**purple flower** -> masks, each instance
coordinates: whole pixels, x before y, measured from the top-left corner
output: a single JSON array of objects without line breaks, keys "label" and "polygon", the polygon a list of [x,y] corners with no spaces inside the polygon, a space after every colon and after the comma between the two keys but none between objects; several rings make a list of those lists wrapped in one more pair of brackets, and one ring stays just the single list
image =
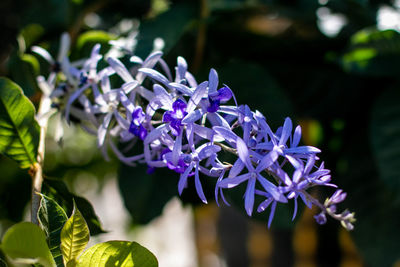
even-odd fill
[{"label": "purple flower", "polygon": [[172,106],[173,110],[171,111],[166,111],[163,116],[163,122],[169,122],[170,127],[171,131],[174,136],[178,136],[181,132],[182,120],[187,114],[186,110],[187,106],[187,104],[183,101],[181,99],[177,99],[173,104]]},{"label": "purple flower", "polygon": [[[202,145],[196,149],[192,149],[192,152],[187,154],[175,150],[176,146],[174,147],[174,151],[167,153],[164,157],[167,163],[167,167],[181,174],[178,184],[178,191],[181,196],[183,190],[187,185],[187,179],[194,174],[195,178],[195,184],[196,190],[201,200],[205,203],[207,203],[202,187],[200,180],[199,173],[200,167],[200,162],[214,155],[219,152],[221,148],[219,146],[213,145],[211,143],[207,143]],[[178,159],[176,159],[176,153],[181,153]],[[193,168],[195,169],[193,173]]]},{"label": "purple flower", "polygon": [[145,127],[142,124],[145,118],[145,115],[141,107],[137,107],[132,114],[132,120],[129,128],[129,132],[138,137],[142,140],[144,140],[147,135],[147,131]]},{"label": "purple flower", "polygon": [[[253,210],[254,202],[255,188],[257,180],[269,194],[276,200],[283,202],[287,202],[287,200],[282,193],[278,191],[276,186],[261,175],[260,172],[269,167],[275,162],[277,156],[274,152],[269,153],[263,157],[256,168],[254,168],[251,160],[249,151],[244,141],[239,137],[237,137],[236,144],[238,154],[239,158],[232,168],[230,174],[231,175],[233,169],[235,168],[235,172],[240,173],[245,165],[249,172],[232,178],[229,177],[219,182],[217,186],[224,188],[232,188],[237,186],[245,181],[248,181],[246,190],[245,195],[245,208],[248,215],[251,216]],[[235,167],[236,164],[241,167]]]}]

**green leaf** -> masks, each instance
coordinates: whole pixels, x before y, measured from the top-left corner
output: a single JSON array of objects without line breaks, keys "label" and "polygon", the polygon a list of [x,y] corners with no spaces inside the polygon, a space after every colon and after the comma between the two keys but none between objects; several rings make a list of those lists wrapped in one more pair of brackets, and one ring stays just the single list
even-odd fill
[{"label": "green leaf", "polygon": [[40,73],[40,64],[37,58],[32,55],[28,54],[21,54],[16,52],[11,54],[8,65],[11,79],[20,85],[23,89],[25,95],[29,97],[35,94],[39,89],[37,83],[36,78]]},{"label": "green leaf", "polygon": [[108,241],[108,242],[97,244],[88,249],[79,259],[77,266],[79,267],[92,266],[96,266],[100,267],[105,266],[116,266],[131,267],[135,266],[140,267],[157,267],[158,263],[156,257],[148,250],[142,246],[135,242],[121,241]]},{"label": "green leaf", "polygon": [[101,44],[101,49],[100,53],[104,53],[109,50],[110,45],[107,43],[111,40],[117,39],[116,38],[116,36],[104,31],[95,30],[91,31],[88,31],[82,34],[78,37],[76,48],[78,52],[79,57],[85,57],[90,54],[90,53],[92,49],[95,44]]},{"label": "green leaf", "polygon": [[371,141],[373,152],[377,165],[380,177],[392,192],[396,192],[400,201],[400,139],[398,138],[400,135],[400,90],[397,88],[393,88],[383,93],[376,102],[372,110],[371,131]]},{"label": "green leaf", "polygon": [[51,198],[55,201],[65,210],[67,214],[71,214],[73,211],[73,201],[75,201],[76,205],[83,216],[89,228],[91,236],[107,232],[102,229],[100,221],[94,210],[94,209],[90,202],[84,198],[76,195],[70,192],[67,187],[65,183],[61,180],[53,179],[45,179],[43,185],[42,192],[47,196]]},{"label": "green leaf", "polygon": [[49,247],[57,266],[64,266],[63,263],[62,252],[61,254],[60,245],[61,241],[60,236],[61,231],[68,218],[65,212],[60,205],[52,199],[42,194],[41,193],[41,197],[42,197],[38,213],[38,218],[41,225],[46,234]]},{"label": "green leaf", "polygon": [[121,163],[118,175],[118,180],[119,186],[124,203],[127,209],[131,214],[134,224],[147,224],[153,219],[161,214],[165,205],[173,196],[177,196],[177,186],[178,176],[173,173],[168,169],[158,169],[152,174],[146,174],[147,166],[141,165],[133,167],[122,164]]},{"label": "green leaf", "polygon": [[0,152],[18,162],[21,168],[28,168],[36,163],[36,159],[40,133],[39,126],[35,120],[35,109],[33,105],[23,93],[19,86],[6,78],[0,78]]},{"label": "green leaf", "polygon": [[102,44],[106,44],[111,40],[115,39],[117,37],[109,33],[102,31],[96,31],[92,30],[94,31],[88,31],[80,35],[77,41],[77,49],[82,49],[85,45],[92,44],[92,45],[98,43]]},{"label": "green leaf", "polygon": [[55,266],[55,263],[46,242],[46,238],[44,232],[36,225],[32,223],[28,222],[22,222],[15,225],[8,229],[3,238],[2,242],[1,247],[5,254],[17,263],[27,263],[32,264],[37,263],[41,264],[46,267],[51,267]]},{"label": "green leaf", "polygon": [[71,217],[67,221],[62,229],[61,234],[61,250],[63,257],[65,266],[75,266],[78,257],[84,250],[86,246],[89,241],[90,236],[89,229],[82,215],[78,209],[74,205],[74,211]]},{"label": "green leaf", "polygon": [[136,54],[141,57],[145,57],[153,50],[153,43],[155,38],[163,38],[165,45],[163,50],[166,54],[178,42],[180,38],[187,29],[194,21],[196,17],[196,6],[189,3],[180,3],[174,5],[167,11],[161,14],[154,19],[146,21],[141,24],[139,39],[137,47]]},{"label": "green leaf", "polygon": [[397,68],[397,64],[400,59],[400,35],[397,31],[391,30],[380,31],[373,29],[366,29],[358,32],[352,36],[351,43],[348,49],[342,56],[340,60],[340,63],[344,69],[349,72],[360,74],[378,76],[396,76],[400,74],[400,70]]}]

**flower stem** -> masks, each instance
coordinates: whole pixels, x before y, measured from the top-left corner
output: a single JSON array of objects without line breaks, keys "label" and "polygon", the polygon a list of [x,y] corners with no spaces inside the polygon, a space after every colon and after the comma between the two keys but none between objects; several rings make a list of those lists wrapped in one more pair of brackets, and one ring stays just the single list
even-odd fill
[{"label": "flower stem", "polygon": [[39,105],[39,109],[36,117],[40,128],[40,134],[38,150],[37,157],[37,163],[35,164],[32,176],[31,209],[31,223],[39,224],[37,216],[38,210],[39,210],[41,197],[38,193],[41,193],[43,181],[43,170],[45,150],[45,139],[47,130],[48,122],[51,112],[51,101],[49,97],[43,94]]}]

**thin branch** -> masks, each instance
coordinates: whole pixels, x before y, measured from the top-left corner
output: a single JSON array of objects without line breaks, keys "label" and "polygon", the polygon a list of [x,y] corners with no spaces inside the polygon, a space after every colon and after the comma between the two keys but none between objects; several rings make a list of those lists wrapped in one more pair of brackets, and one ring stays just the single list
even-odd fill
[{"label": "thin branch", "polygon": [[37,158],[37,162],[33,168],[32,173],[32,177],[31,208],[31,219],[32,223],[39,224],[37,216],[38,210],[39,210],[41,197],[38,193],[41,193],[43,181],[43,170],[45,151],[45,139],[47,130],[48,122],[50,116],[44,116],[44,114],[49,114],[51,111],[51,101],[48,96],[43,94],[41,98],[39,109],[37,114],[37,118],[40,129],[40,136],[38,150]]}]

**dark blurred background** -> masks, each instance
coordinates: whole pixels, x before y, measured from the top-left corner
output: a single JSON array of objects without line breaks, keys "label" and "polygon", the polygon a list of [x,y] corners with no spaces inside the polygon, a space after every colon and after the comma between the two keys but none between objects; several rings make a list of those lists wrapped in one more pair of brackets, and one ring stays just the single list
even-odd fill
[{"label": "dark blurred background", "polygon": [[[125,36],[140,22],[135,53],[143,58],[152,50],[154,38],[163,38],[165,59],[173,67],[178,55],[185,57],[197,80],[207,79],[211,66],[218,71],[221,82],[231,86],[239,103],[261,111],[274,130],[281,125],[288,115],[303,127],[303,143],[321,148],[321,158],[332,172],[333,182],[349,194],[342,207],[356,212],[355,230],[349,234],[335,221],[329,219],[327,225],[317,227],[312,218],[317,210],[303,210],[295,222],[291,222],[291,207],[278,206],[277,214],[271,229],[267,229],[267,213],[251,220],[244,216],[240,189],[230,200],[238,209],[232,208],[199,205],[194,189],[185,191],[181,201],[194,207],[199,266],[208,266],[201,257],[208,249],[216,252],[228,267],[239,266],[400,266],[400,34],[400,2],[384,0],[217,0],[182,1],[151,0],[117,0],[0,0],[0,75],[9,77],[19,84],[35,104],[40,94],[35,81],[36,75],[50,71],[44,61],[30,52],[31,45],[40,45],[56,55],[60,34],[66,31],[70,33],[73,45],[70,57],[74,59],[87,56],[92,45],[101,42],[105,52],[109,40]],[[169,171],[162,170],[147,176],[145,167],[130,168],[113,161],[107,165],[96,151],[95,144],[84,138],[76,141],[78,145],[66,145],[61,149],[49,139],[46,163],[46,176],[65,180],[71,189],[83,170],[104,185],[109,173],[116,173],[122,198],[134,225],[146,224],[159,215],[167,201],[177,194],[176,181]],[[30,178],[6,158],[0,157],[0,205],[1,233],[8,226],[22,219],[30,194]],[[214,239],[204,241],[208,227],[200,227],[204,224],[214,224],[217,233]],[[318,189],[312,193],[323,200],[333,190]],[[211,200],[214,183],[206,186]]]}]

